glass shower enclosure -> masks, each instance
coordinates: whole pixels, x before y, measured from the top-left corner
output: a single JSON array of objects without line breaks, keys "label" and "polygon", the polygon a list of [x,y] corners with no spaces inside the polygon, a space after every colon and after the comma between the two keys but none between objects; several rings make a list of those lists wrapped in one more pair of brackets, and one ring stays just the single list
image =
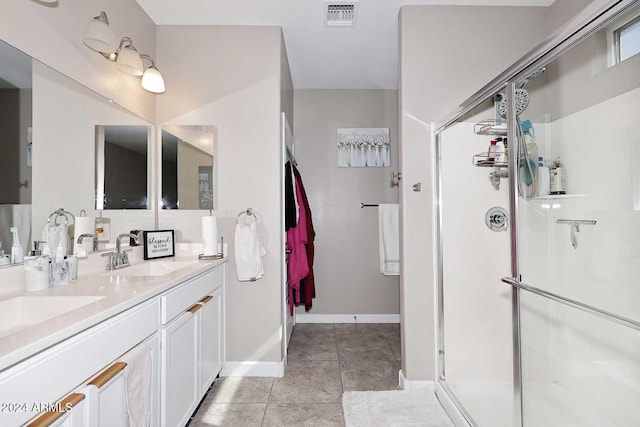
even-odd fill
[{"label": "glass shower enclosure", "polygon": [[438,365],[437,394],[453,403],[456,411],[469,425],[499,427],[640,426],[640,206],[640,54],[620,56],[620,33],[640,20],[640,1],[593,1],[574,23],[525,57],[462,105],[435,128],[438,225]]}]

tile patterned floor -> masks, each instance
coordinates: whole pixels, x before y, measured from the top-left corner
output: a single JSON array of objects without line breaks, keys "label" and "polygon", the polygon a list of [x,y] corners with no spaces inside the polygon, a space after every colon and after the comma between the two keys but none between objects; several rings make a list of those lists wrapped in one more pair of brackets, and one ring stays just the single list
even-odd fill
[{"label": "tile patterned floor", "polygon": [[398,388],[398,372],[400,368],[400,325],[393,324],[297,324],[294,330],[288,352],[288,366],[284,378],[255,378],[229,377],[220,379],[195,415],[189,427],[236,426],[242,427],[261,426],[324,427],[345,426],[341,401],[343,391],[393,390]]}]

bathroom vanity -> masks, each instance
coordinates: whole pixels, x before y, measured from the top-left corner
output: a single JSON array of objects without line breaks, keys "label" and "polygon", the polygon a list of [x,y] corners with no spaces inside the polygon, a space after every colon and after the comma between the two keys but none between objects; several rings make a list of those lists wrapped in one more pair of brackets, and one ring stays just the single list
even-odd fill
[{"label": "bathroom vanity", "polygon": [[123,355],[141,343],[147,343],[150,347],[152,371],[150,405],[151,426],[184,426],[202,397],[222,368],[225,351],[225,259],[200,263],[192,257],[176,257],[171,259],[141,262],[120,270],[105,272],[101,270],[82,276],[75,283],[37,292],[7,295],[0,302],[0,327],[0,426],[16,426],[36,420],[39,426],[57,425],[74,426],[127,426],[127,412],[125,400],[125,363],[119,360]]}]

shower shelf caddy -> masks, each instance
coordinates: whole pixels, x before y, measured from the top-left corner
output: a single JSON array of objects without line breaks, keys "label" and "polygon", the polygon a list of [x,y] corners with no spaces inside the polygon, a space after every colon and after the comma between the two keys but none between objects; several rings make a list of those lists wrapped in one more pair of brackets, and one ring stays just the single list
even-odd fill
[{"label": "shower shelf caddy", "polygon": [[507,137],[507,129],[506,122],[500,120],[494,119],[486,119],[479,122],[474,125],[474,133],[479,135],[496,136],[500,136]]},{"label": "shower shelf caddy", "polygon": [[[507,162],[497,162],[492,158],[490,158],[488,152],[482,152],[473,156],[472,160],[474,165],[480,167],[487,167],[494,168],[494,171],[489,173],[489,178],[493,187],[498,191],[500,187],[500,180],[503,178],[508,178]],[[486,119],[479,122],[474,125],[474,133],[478,135],[507,137],[507,129],[506,122],[500,120],[496,105],[496,119]]]}]

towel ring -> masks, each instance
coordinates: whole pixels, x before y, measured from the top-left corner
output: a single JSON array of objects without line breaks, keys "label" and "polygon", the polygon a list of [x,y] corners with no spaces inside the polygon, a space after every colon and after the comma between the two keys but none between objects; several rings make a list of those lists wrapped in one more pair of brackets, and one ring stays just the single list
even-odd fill
[{"label": "towel ring", "polygon": [[242,215],[253,216],[257,222],[257,218],[256,216],[253,212],[252,208],[247,208],[247,209],[239,213],[236,217],[236,221],[238,224]]},{"label": "towel ring", "polygon": [[59,208],[51,213],[48,218],[47,223],[51,224],[53,218],[53,225],[57,226],[62,224],[58,224],[58,219],[62,217],[64,220],[64,225],[67,226],[69,225],[69,216],[73,220],[72,224],[75,224],[75,216],[70,212],[63,209],[65,208]]}]

